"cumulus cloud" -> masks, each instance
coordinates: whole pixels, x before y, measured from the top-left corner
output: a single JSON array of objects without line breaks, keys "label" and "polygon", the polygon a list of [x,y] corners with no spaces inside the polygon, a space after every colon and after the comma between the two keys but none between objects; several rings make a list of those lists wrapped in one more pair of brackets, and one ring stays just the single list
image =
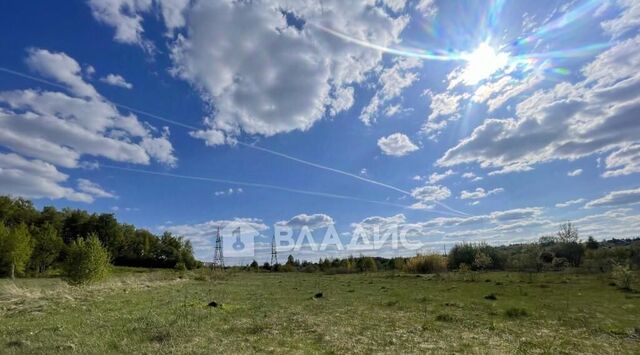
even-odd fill
[{"label": "cumulus cloud", "polygon": [[[383,70],[378,79],[378,90],[370,101],[368,105],[364,107],[360,115],[360,120],[367,125],[375,121],[377,115],[383,105],[399,96],[405,88],[410,86],[419,79],[418,74],[411,69],[420,68],[423,62],[416,58],[405,58],[395,59],[394,65]],[[398,106],[390,106],[385,109],[385,113],[388,117],[400,110]]]},{"label": "cumulus cloud", "polygon": [[[503,119],[487,119],[466,138],[446,152],[436,163],[440,166],[452,166],[464,163],[478,163],[483,168],[499,168],[493,173],[502,173],[531,170],[533,165],[557,159],[573,160],[599,152],[609,152],[613,154],[624,155],[621,151],[636,143],[640,134],[640,128],[635,119],[640,111],[640,101],[635,93],[640,86],[640,75],[635,68],[640,64],[640,53],[636,49],[640,43],[640,35],[619,43],[601,54],[583,69],[584,80],[575,84],[561,83],[549,90],[537,91],[517,106],[517,118]],[[616,162],[615,170],[630,172],[634,170],[623,164],[630,160],[611,158]]]},{"label": "cumulus cloud", "polygon": [[640,26],[640,2],[633,0],[617,0],[616,5],[622,9],[620,16],[614,19],[603,22],[602,25],[603,29],[615,37],[618,37]]},{"label": "cumulus cloud", "polygon": [[451,192],[446,186],[436,185],[426,185],[421,187],[416,188],[411,191],[411,195],[417,200],[424,204],[429,205],[436,201],[444,200],[451,196]]},{"label": "cumulus cloud", "polygon": [[475,173],[471,172],[466,172],[461,175],[463,178],[468,179],[472,181],[478,181],[484,179],[481,177],[476,175]]},{"label": "cumulus cloud", "polygon": [[34,49],[29,49],[26,63],[30,69],[48,79],[52,79],[64,85],[74,94],[80,97],[98,97],[99,95],[93,86],[85,82],[82,78],[82,67],[72,58],[63,53],[52,52],[42,49]]},{"label": "cumulus cloud", "polygon": [[442,173],[435,173],[435,172],[430,175],[428,180],[430,184],[434,184],[450,176],[455,175],[455,172],[450,169]]},{"label": "cumulus cloud", "polygon": [[286,221],[277,222],[277,225],[282,226],[290,227],[296,229],[306,227],[312,230],[323,228],[327,227],[335,223],[332,217],[325,214],[314,214],[310,215],[306,214],[299,214]]},{"label": "cumulus cloud", "polygon": [[110,192],[106,191],[98,184],[86,179],[77,179],[78,186],[78,190],[88,194],[96,197],[107,198],[116,198],[117,196]]},{"label": "cumulus cloud", "polygon": [[64,198],[68,200],[91,203],[94,199],[92,192],[80,191],[63,185],[68,179],[68,175],[62,173],[52,164],[38,160],[30,160],[14,153],[0,153],[0,195],[18,196],[28,198],[40,198],[57,199]]},{"label": "cumulus cloud", "polygon": [[59,172],[56,167],[73,168],[88,167],[87,163],[80,160],[85,156],[101,157],[114,161],[148,165],[154,160],[172,167],[177,161],[169,137],[169,129],[164,129],[160,135],[156,134],[156,128],[140,121],[132,114],[124,114],[100,95],[93,86],[85,81],[81,67],[74,59],[63,53],[52,52],[42,49],[29,49],[26,61],[29,67],[43,77],[57,81],[67,92],[26,89],[0,92],[0,145],[13,152],[3,156],[3,187],[6,193],[33,198],[64,198],[76,201],[91,202],[96,198],[114,198],[114,194],[105,190],[97,184],[85,179],[79,179],[77,189],[65,186],[68,176]]},{"label": "cumulus cloud", "polygon": [[502,188],[497,188],[486,191],[486,190],[480,187],[478,187],[473,191],[469,191],[463,190],[460,195],[460,199],[480,199],[499,193],[504,191],[504,189]]},{"label": "cumulus cloud", "polygon": [[[205,129],[192,132],[192,136],[205,140],[211,146],[230,142],[229,137],[234,137],[242,132],[267,136],[298,130],[307,130],[325,115],[335,115],[350,108],[354,102],[354,86],[363,82],[380,67],[382,54],[341,40],[322,30],[318,26],[349,32],[352,36],[387,46],[399,41],[399,35],[408,22],[408,16],[389,13],[386,9],[394,10],[404,8],[403,1],[395,0],[374,3],[333,0],[320,3],[310,0],[292,2],[271,0],[257,2],[164,0],[91,0],[92,13],[98,21],[111,25],[116,29],[115,39],[120,42],[144,44],[143,16],[159,9],[168,32],[170,53],[173,63],[172,73],[197,87],[208,107],[215,108],[205,121]],[[379,101],[386,101],[416,79],[407,70],[420,64],[414,60],[401,59],[390,68],[383,70],[381,76]]]},{"label": "cumulus cloud", "polygon": [[105,77],[100,78],[100,82],[101,81],[110,85],[119,87],[127,89],[132,89],[133,87],[132,83],[127,82],[125,78],[120,75],[116,74],[109,74]]},{"label": "cumulus cloud", "polygon": [[635,189],[621,190],[617,191],[613,191],[600,198],[590,201],[585,204],[585,208],[604,207],[614,207],[637,204],[640,203],[640,187]]},{"label": "cumulus cloud", "polygon": [[427,18],[431,18],[435,16],[437,12],[437,7],[435,3],[435,0],[420,0],[416,3],[415,8],[422,16]]},{"label": "cumulus cloud", "polygon": [[381,137],[378,141],[378,147],[382,150],[384,154],[398,157],[406,155],[410,153],[419,149],[406,135],[399,133],[395,133],[385,137]]},{"label": "cumulus cloud", "polygon": [[431,98],[430,108],[431,112],[421,130],[426,134],[430,134],[433,138],[436,135],[447,126],[449,121],[455,119],[459,118],[458,111],[461,103],[464,99],[468,98],[468,94],[456,94],[445,92],[437,94],[433,94],[430,90],[425,93]]},{"label": "cumulus cloud", "polygon": [[154,128],[139,121],[134,114],[123,114],[113,105],[101,97],[94,87],[84,81],[78,63],[72,58],[63,53],[54,53],[40,49],[31,49],[26,60],[29,66],[45,77],[55,79],[68,88],[69,93],[49,91],[38,91],[29,89],[0,92],[0,144],[20,154],[69,168],[78,167],[82,155],[100,156],[115,161],[143,164],[149,164],[152,159],[173,167],[177,161],[169,137],[169,132],[165,129],[160,136],[154,135]]}]

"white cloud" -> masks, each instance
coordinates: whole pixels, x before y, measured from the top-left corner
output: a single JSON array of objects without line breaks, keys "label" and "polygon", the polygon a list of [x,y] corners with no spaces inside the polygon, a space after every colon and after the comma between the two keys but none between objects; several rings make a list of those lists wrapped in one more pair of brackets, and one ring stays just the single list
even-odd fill
[{"label": "white cloud", "polygon": [[611,177],[631,174],[640,172],[640,144],[630,144],[624,146],[618,150],[609,155],[605,160],[606,172],[602,175],[605,177]]},{"label": "white cloud", "polygon": [[387,7],[388,7],[393,11],[397,13],[403,10],[406,4],[406,0],[383,0]]},{"label": "white cloud", "polygon": [[426,185],[421,187],[416,188],[411,191],[411,194],[413,197],[421,202],[429,204],[436,201],[444,200],[451,196],[451,192],[446,186],[436,185]]},{"label": "white cloud", "polygon": [[554,206],[558,208],[563,208],[568,207],[572,205],[580,204],[586,201],[586,199],[582,198],[578,199],[576,199],[567,201],[562,203],[558,203]]},{"label": "white cloud", "polygon": [[468,179],[472,181],[479,181],[483,179],[482,177],[476,175],[475,173],[471,172],[465,172],[467,173],[463,173],[462,176],[463,178]]},{"label": "white cloud", "polygon": [[416,5],[415,8],[423,17],[432,18],[437,14],[437,7],[435,3],[435,0],[419,0]]},{"label": "white cloud", "polygon": [[80,191],[77,191],[72,188],[61,185],[68,180],[68,176],[58,171],[54,165],[38,160],[29,160],[17,154],[11,153],[6,154],[0,153],[0,194],[5,195],[18,196],[28,198],[42,198],[57,199],[64,198],[74,201],[87,202],[89,203],[94,201],[92,194]]},{"label": "white cloud", "polygon": [[332,217],[325,214],[314,214],[310,215],[304,214],[300,214],[293,217],[287,221],[283,221],[277,222],[277,225],[290,227],[296,229],[307,227],[311,230],[313,230],[327,227],[335,223]]},{"label": "white cloud", "polygon": [[497,188],[487,191],[481,187],[477,187],[474,191],[469,191],[463,190],[460,195],[460,199],[480,199],[499,193],[503,192],[505,190],[502,188]]},{"label": "white cloud", "polygon": [[142,17],[138,12],[150,11],[152,4],[152,0],[89,0],[89,5],[93,15],[98,21],[114,27],[116,31],[114,37],[117,42],[144,45],[143,36]]},{"label": "white cloud", "polygon": [[567,174],[567,176],[573,177],[581,175],[583,171],[582,169],[576,169],[572,171],[569,171]]},{"label": "white cloud", "polygon": [[65,86],[74,94],[80,97],[98,97],[99,95],[93,86],[85,82],[82,78],[82,69],[78,63],[72,58],[63,53],[50,52],[43,49],[29,49],[26,62],[30,69],[48,79],[52,79],[61,83]]},{"label": "white cloud", "polygon": [[618,7],[622,9],[620,16],[614,19],[603,22],[602,25],[603,29],[615,37],[618,37],[640,26],[640,3],[636,0],[617,0],[616,3]]},{"label": "white cloud", "polygon": [[164,130],[161,136],[153,136],[154,128],[139,121],[134,114],[121,114],[116,107],[102,98],[93,87],[82,79],[78,63],[72,58],[63,53],[54,53],[39,49],[31,49],[27,60],[28,64],[42,75],[59,81],[67,87],[72,96],[62,92],[26,90],[5,91],[0,93],[0,105],[4,104],[7,108],[0,107],[0,144],[20,154],[70,168],[79,167],[79,161],[83,155],[101,156],[111,160],[141,164],[149,164],[152,158],[172,167],[177,162],[169,138],[168,130]]},{"label": "white cloud", "polygon": [[[619,152],[637,141],[640,136],[640,128],[635,119],[640,109],[640,101],[636,94],[640,84],[640,74],[635,68],[640,65],[640,53],[636,49],[640,44],[640,35],[618,44],[601,54],[590,64],[583,69],[585,80],[576,84],[560,83],[550,90],[537,91],[517,106],[517,118],[505,119],[487,119],[466,138],[445,153],[436,163],[440,166],[452,166],[464,163],[479,163],[482,168],[500,168],[495,173],[531,170],[533,165],[557,159],[573,160],[599,152]],[[634,171],[621,165],[615,170]],[[627,160],[618,160],[623,165]]]},{"label": "white cloud", "polygon": [[245,191],[241,188],[230,188],[226,190],[222,190],[216,191],[214,192],[214,196],[223,196],[227,195],[240,194],[244,192]]},{"label": "white cloud", "polygon": [[635,189],[621,190],[617,191],[613,191],[598,199],[592,200],[585,204],[585,208],[604,207],[615,207],[627,205],[631,205],[640,203],[640,187]]},{"label": "white cloud", "polygon": [[104,198],[116,198],[117,196],[110,192],[105,191],[100,185],[89,180],[80,178],[81,179],[77,179],[78,186],[78,190],[90,195],[97,197]]},{"label": "white cloud", "polygon": [[[405,58],[395,59],[394,65],[389,68],[384,69],[380,75],[378,81],[379,89],[372,98],[370,102],[361,112],[360,119],[367,125],[375,121],[380,107],[389,101],[400,96],[403,90],[411,85],[419,79],[418,73],[412,71],[412,69],[421,68],[422,62],[416,58]],[[387,116],[389,116],[399,109],[394,108],[389,112],[389,106],[385,111]]]},{"label": "white cloud", "polygon": [[[312,1],[281,2],[271,1],[257,2],[195,1],[185,12],[185,31],[171,43],[171,56],[174,64],[173,73],[198,88],[206,102],[211,103],[215,110],[206,122],[207,128],[192,135],[208,139],[207,131],[215,131],[214,141],[208,140],[208,144],[214,145],[224,141],[219,136],[236,136],[242,132],[267,136],[298,130],[306,131],[326,114],[334,115],[347,109],[353,104],[353,85],[364,82],[370,73],[380,65],[383,54],[343,41],[311,24],[317,23],[332,29],[348,31],[353,36],[385,45],[397,42],[399,34],[409,20],[404,16],[392,17],[377,4],[333,0],[320,3]],[[287,23],[288,16],[299,19],[298,23]],[[382,90],[397,90],[392,84],[383,86]]]},{"label": "white cloud", "polygon": [[100,82],[101,81],[110,85],[119,87],[127,89],[132,89],[133,87],[132,83],[127,82],[125,78],[120,75],[116,74],[109,74],[105,77],[100,78]]},{"label": "white cloud", "polygon": [[406,155],[410,153],[419,149],[406,135],[399,133],[394,133],[387,137],[381,137],[378,141],[378,147],[382,150],[384,154],[398,157]]},{"label": "white cloud", "polygon": [[450,169],[442,173],[435,173],[435,172],[430,175],[428,180],[430,184],[434,184],[450,176],[455,175],[455,172]]}]

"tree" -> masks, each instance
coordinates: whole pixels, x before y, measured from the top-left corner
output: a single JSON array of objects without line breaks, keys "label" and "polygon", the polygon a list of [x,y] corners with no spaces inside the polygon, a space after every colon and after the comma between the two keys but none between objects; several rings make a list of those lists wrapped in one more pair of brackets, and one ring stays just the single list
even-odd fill
[{"label": "tree", "polygon": [[599,248],[599,243],[592,237],[594,236],[589,236],[587,241],[585,245],[587,249],[591,250],[595,250]]},{"label": "tree", "polygon": [[39,273],[45,272],[59,257],[61,252],[64,247],[64,243],[58,232],[54,226],[48,223],[44,224],[34,235],[34,247],[31,259],[31,267]]},{"label": "tree", "polygon": [[104,248],[96,235],[91,235],[86,239],[77,239],[70,245],[64,267],[65,274],[69,282],[77,285],[91,282],[95,282],[104,279],[108,274],[110,267],[110,256],[106,248]]},{"label": "tree", "polygon": [[559,242],[566,243],[574,243],[578,241],[579,237],[578,230],[571,222],[566,222],[568,223],[561,224],[557,233],[557,238]]},{"label": "tree", "polygon": [[479,270],[484,270],[491,266],[492,262],[492,260],[490,256],[489,256],[485,253],[481,251],[477,251],[474,258],[473,265],[474,269]]},{"label": "tree", "polygon": [[13,280],[15,278],[15,274],[24,272],[25,268],[28,263],[32,253],[33,248],[31,236],[26,225],[21,223],[7,232],[3,223],[0,223],[0,259],[2,259],[2,264],[6,265],[10,270],[9,274]]}]

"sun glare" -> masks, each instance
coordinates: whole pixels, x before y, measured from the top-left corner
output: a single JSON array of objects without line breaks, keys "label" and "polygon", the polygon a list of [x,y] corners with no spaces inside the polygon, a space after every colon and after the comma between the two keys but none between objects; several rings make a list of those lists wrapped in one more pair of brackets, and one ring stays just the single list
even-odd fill
[{"label": "sun glare", "polygon": [[482,43],[479,47],[465,57],[467,64],[464,70],[463,77],[464,82],[468,85],[474,85],[487,78],[507,65],[508,59],[507,53],[497,52],[490,46],[486,43]]}]

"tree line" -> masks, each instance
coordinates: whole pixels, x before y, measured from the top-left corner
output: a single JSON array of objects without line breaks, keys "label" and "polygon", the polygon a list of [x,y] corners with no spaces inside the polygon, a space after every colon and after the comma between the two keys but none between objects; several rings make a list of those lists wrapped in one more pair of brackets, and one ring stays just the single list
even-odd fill
[{"label": "tree line", "polygon": [[289,271],[339,273],[369,272],[376,271],[403,271],[413,273],[437,273],[449,271],[475,272],[488,270],[529,272],[556,271],[568,268],[577,268],[586,272],[612,272],[617,266],[630,269],[640,269],[640,238],[632,239],[613,239],[597,242],[591,235],[585,240],[581,240],[576,226],[569,222],[560,225],[556,234],[539,237],[537,241],[509,245],[493,246],[483,243],[458,243],[445,254],[432,253],[407,257],[388,258],[365,256],[351,256],[344,258],[321,258],[318,262],[300,261],[290,255],[284,264],[270,265],[266,262],[261,266],[255,261],[244,268],[255,271]]},{"label": "tree line", "polygon": [[106,252],[111,263],[120,266],[191,269],[201,266],[200,262],[195,259],[190,241],[168,232],[157,235],[129,224],[118,222],[114,215],[109,213],[89,213],[83,210],[67,208],[60,210],[48,205],[41,210],[36,209],[30,200],[0,196],[0,275],[13,277],[17,274],[37,275],[47,273],[52,267],[61,266],[71,257],[80,243],[82,248],[92,246],[90,239],[95,239]]}]

